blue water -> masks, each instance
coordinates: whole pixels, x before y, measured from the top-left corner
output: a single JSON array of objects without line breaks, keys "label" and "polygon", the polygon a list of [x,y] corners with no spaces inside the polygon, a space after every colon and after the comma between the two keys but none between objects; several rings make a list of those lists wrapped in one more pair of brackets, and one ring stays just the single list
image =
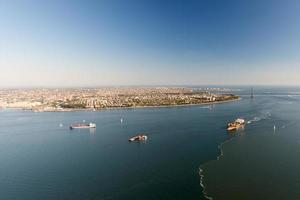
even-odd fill
[{"label": "blue water", "polygon": [[[253,101],[247,95],[240,101],[209,106],[197,106],[162,108],[128,109],[110,110],[95,112],[76,112],[36,113],[28,111],[4,110],[0,111],[0,199],[76,199],[199,199],[205,199],[200,185],[199,168],[202,164],[215,159],[220,153],[218,146],[225,141],[252,130],[264,125],[267,120],[273,117],[273,107],[279,102],[285,103],[293,100],[287,94],[274,98],[264,93],[260,93]],[[236,135],[228,134],[225,129],[227,122],[241,116],[253,122],[246,126],[246,130]],[[97,126],[96,130],[69,130],[69,124],[84,121],[89,122],[96,122]],[[146,143],[129,143],[127,138],[140,133],[145,133],[149,136]],[[277,119],[285,122],[291,119]],[[247,94],[246,90],[240,94]],[[123,124],[119,121],[123,117]]]},{"label": "blue water", "polygon": [[257,95],[254,99],[249,101],[253,111],[256,109],[262,113],[261,117],[254,117],[243,131],[238,132],[232,140],[228,141],[221,145],[222,154],[217,160],[211,161],[201,165],[203,178],[203,182],[207,196],[211,197],[215,200],[222,199],[238,199],[249,200],[253,199],[262,200],[268,199],[277,200],[285,199],[294,200],[300,199],[300,163],[299,159],[300,151],[300,100],[299,89],[295,88],[290,88],[286,90],[278,89],[266,90]]}]

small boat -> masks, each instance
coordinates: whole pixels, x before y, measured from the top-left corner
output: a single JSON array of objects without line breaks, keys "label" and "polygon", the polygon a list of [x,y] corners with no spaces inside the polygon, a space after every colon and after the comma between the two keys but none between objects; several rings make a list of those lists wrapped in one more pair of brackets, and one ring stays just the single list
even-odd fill
[{"label": "small boat", "polygon": [[96,124],[94,123],[90,123],[88,124],[74,124],[70,126],[70,129],[83,129],[92,128],[96,128]]},{"label": "small boat", "polygon": [[138,135],[136,136],[135,136],[129,139],[130,142],[137,141],[146,141],[147,140],[147,136],[145,135]]},{"label": "small boat", "polygon": [[228,123],[227,128],[228,131],[231,131],[236,130],[240,128],[243,128],[245,124],[245,120],[240,118],[237,119],[233,122],[232,123]]}]

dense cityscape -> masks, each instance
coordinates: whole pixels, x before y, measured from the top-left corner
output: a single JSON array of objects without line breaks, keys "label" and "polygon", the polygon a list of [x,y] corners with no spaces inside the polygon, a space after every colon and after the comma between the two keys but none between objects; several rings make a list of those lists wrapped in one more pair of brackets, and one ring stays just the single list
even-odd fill
[{"label": "dense cityscape", "polygon": [[98,110],[108,108],[119,108],[123,107],[127,108],[132,107],[162,106],[185,105],[209,103],[213,103],[234,100],[238,99],[240,97],[230,94],[222,94],[222,92],[230,93],[231,89],[210,88],[198,89],[188,88],[173,88],[167,87],[145,88],[136,87],[134,88],[125,88],[89,88],[67,89],[4,89],[0,90],[0,108],[15,108],[32,110],[41,112],[44,111],[69,111],[83,109]]}]

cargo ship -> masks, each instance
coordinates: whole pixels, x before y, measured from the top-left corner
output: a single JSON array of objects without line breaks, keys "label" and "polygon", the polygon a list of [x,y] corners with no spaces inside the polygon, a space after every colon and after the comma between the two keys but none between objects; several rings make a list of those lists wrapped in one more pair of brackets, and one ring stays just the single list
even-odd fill
[{"label": "cargo ship", "polygon": [[240,118],[236,119],[234,122],[228,123],[227,128],[228,131],[231,131],[236,130],[240,128],[243,128],[245,124],[245,120]]},{"label": "cargo ship", "polygon": [[74,124],[70,126],[70,129],[83,129],[92,128],[96,128],[96,124],[94,123],[90,123],[88,124]]}]

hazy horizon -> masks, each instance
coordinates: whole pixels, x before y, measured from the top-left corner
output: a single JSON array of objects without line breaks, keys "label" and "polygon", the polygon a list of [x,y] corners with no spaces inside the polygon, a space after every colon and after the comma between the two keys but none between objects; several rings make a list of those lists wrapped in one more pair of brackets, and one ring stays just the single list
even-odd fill
[{"label": "hazy horizon", "polygon": [[0,71],[0,88],[37,87],[84,87],[160,85],[219,85],[230,86],[249,85],[253,86],[268,85],[300,86],[300,33],[299,14],[300,2],[291,0],[287,1],[280,0],[276,1],[267,0],[241,1],[156,1],[136,0],[122,1],[118,0],[108,1],[72,1],[0,0]]},{"label": "hazy horizon", "polygon": [[278,88],[296,89],[300,89],[300,85],[229,85],[223,84],[225,85],[106,85],[98,86],[100,85],[90,86],[12,86],[4,87],[0,86],[0,90],[12,89],[65,89],[91,89],[112,88],[161,88],[159,87],[164,88],[164,87],[169,88],[204,88],[202,89],[209,88],[214,88],[235,89],[245,89],[250,91],[252,87],[254,90],[259,89],[270,89],[275,88],[280,89]]}]

